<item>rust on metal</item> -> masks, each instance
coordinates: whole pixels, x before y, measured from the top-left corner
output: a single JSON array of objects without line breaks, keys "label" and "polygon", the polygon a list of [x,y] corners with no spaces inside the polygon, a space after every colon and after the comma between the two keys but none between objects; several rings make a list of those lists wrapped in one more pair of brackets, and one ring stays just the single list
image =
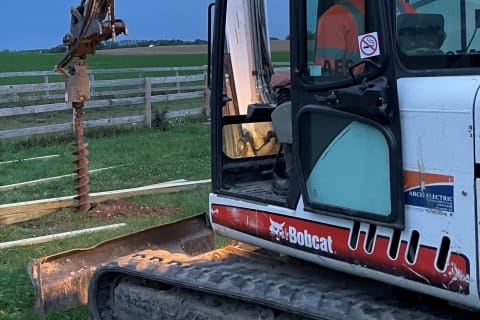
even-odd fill
[{"label": "rust on metal", "polygon": [[56,65],[55,70],[66,75],[65,67],[67,67],[75,57],[84,56],[95,53],[97,45],[101,42],[111,39],[115,40],[116,36],[123,33],[127,35],[127,29],[125,23],[121,20],[115,18],[114,9],[114,0],[88,0],[82,2],[79,6],[71,8],[71,22],[70,31],[63,37],[63,43],[69,47],[66,56]]},{"label": "rust on metal", "polygon": [[88,166],[89,162],[87,157],[88,155],[88,150],[87,148],[88,144],[84,143],[83,124],[83,102],[74,102],[72,104],[75,111],[75,121],[76,143],[76,149],[73,153],[76,157],[75,161],[76,167],[75,171],[76,175],[75,181],[77,194],[73,201],[75,210],[81,212],[87,212],[90,208],[89,192],[90,190],[90,180],[88,176],[89,170]]},{"label": "rust on metal", "polygon": [[87,212],[90,208],[89,194],[90,186],[88,174],[89,170],[88,166],[89,162],[87,157],[88,153],[87,145],[84,141],[84,127],[83,123],[84,107],[84,102],[90,99],[90,84],[87,72],[87,63],[85,57],[75,58],[75,60],[68,70],[68,76],[66,82],[67,100],[72,103],[74,111],[74,128],[76,136],[75,150],[73,154],[76,158],[74,161],[76,167],[75,171],[76,175],[75,181],[77,194],[73,201],[73,205],[76,211],[81,212]]},{"label": "rust on metal", "polygon": [[70,11],[71,17],[70,31],[63,37],[63,42],[68,48],[67,55],[55,66],[55,70],[66,76],[66,101],[71,102],[74,110],[74,127],[76,135],[76,149],[74,153],[76,168],[76,187],[77,195],[74,199],[74,207],[77,211],[85,212],[90,209],[89,195],[88,158],[87,144],[83,140],[83,114],[84,102],[90,100],[90,84],[87,72],[87,66],[86,55],[95,53],[98,43],[114,38],[121,33],[127,34],[127,28],[123,21],[115,18],[114,9],[114,0],[82,0],[80,6],[72,7]]},{"label": "rust on metal", "polygon": [[206,214],[200,214],[169,224],[158,226],[114,239],[103,242],[93,247],[85,249],[78,249],[36,259],[30,261],[27,269],[35,291],[35,313],[44,314],[51,311],[68,309],[88,302],[88,289],[91,277],[97,268],[115,259],[143,250],[167,250],[171,253],[179,253],[193,256],[207,252],[215,248],[214,233],[207,225],[207,219]]},{"label": "rust on metal", "polygon": [[82,57],[75,60],[69,68],[67,72],[66,83],[67,102],[76,103],[82,103],[86,101],[90,100],[90,83],[87,71],[88,65],[85,57]]}]

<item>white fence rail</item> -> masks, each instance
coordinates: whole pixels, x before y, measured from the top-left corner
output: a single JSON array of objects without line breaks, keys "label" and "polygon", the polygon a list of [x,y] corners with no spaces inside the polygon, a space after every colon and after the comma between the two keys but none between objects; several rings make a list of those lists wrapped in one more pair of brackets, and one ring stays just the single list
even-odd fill
[{"label": "white fence rail", "polygon": [[[144,123],[148,128],[152,124],[152,104],[167,101],[185,100],[203,98],[205,94],[205,66],[195,66],[193,67],[169,67],[109,69],[88,70],[91,83],[91,101],[86,102],[85,109],[121,107],[121,106],[144,105],[142,114],[91,120],[84,121],[85,128],[134,123]],[[0,80],[3,84],[10,81],[4,78],[16,79],[37,79],[36,83],[4,85],[0,85],[0,138],[8,138],[47,133],[73,130],[73,122],[52,124],[25,128],[13,128],[6,130],[1,125],[18,117],[63,111],[72,109],[71,104],[59,101],[64,99],[65,83],[57,73],[46,71],[38,72],[18,72],[0,73]],[[168,112],[165,117],[170,118],[204,113],[204,107],[197,107],[189,110],[180,110]],[[112,73],[126,78],[120,79],[107,80],[99,79],[104,75],[112,75]],[[52,82],[54,78],[56,82]]]}]

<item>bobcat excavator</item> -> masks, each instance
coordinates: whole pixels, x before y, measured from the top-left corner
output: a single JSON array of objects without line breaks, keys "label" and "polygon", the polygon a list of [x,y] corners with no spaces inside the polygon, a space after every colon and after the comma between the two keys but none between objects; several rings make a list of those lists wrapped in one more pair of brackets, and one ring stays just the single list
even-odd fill
[{"label": "bobcat excavator", "polygon": [[[272,75],[264,1],[258,0],[217,0],[214,5],[213,26],[209,57],[209,82],[211,89],[211,136],[212,186],[208,213],[105,242],[93,248],[76,250],[34,260],[28,265],[40,312],[87,302],[92,319],[478,319],[480,307],[479,259],[480,253],[480,132],[480,40],[477,34],[480,23],[480,0],[408,0],[416,12],[407,14],[398,9],[396,0],[365,0],[365,19],[357,19],[360,32],[357,42],[359,57],[350,61],[316,64],[317,41],[335,31],[332,26],[317,23],[333,3],[325,0],[290,0],[290,84],[275,91],[268,86]],[[237,241],[230,245],[215,249],[214,233]],[[276,191],[275,184],[286,187]]]}]

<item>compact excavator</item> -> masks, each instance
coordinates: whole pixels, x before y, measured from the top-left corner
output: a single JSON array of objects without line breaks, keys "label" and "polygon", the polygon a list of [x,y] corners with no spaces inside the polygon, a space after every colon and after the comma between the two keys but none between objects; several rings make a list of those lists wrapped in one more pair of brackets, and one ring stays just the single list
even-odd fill
[{"label": "compact excavator", "polygon": [[[112,240],[90,248],[33,260],[29,267],[40,311],[88,302],[92,319],[478,319],[480,307],[479,259],[480,241],[480,132],[480,40],[476,33],[480,27],[480,0],[409,0],[416,13],[398,11],[396,0],[365,0],[365,16],[357,20],[359,57],[317,64],[317,42],[335,31],[331,25],[317,23],[332,5],[348,6],[345,1],[290,0],[290,84],[275,90],[269,86],[272,72],[264,0],[216,0],[208,12],[213,13],[209,58],[212,182],[208,213]],[[215,249],[214,233],[235,240],[231,245]]]}]

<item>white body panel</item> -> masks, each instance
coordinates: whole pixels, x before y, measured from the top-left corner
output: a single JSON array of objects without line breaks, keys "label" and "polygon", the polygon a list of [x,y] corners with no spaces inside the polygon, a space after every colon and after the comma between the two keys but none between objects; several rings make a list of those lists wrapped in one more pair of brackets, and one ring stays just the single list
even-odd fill
[{"label": "white body panel", "polygon": [[254,61],[252,43],[252,33],[248,7],[248,1],[231,1],[228,5],[227,15],[226,34],[232,66],[232,71],[234,78],[239,110],[240,114],[246,114],[248,105],[259,102],[256,95],[255,82],[256,80],[253,74],[254,68]]},{"label": "white body panel", "polygon": [[[254,31],[256,24],[261,22],[255,20],[261,17],[266,17],[266,13],[256,12],[263,11],[264,7],[249,1],[230,1],[227,7],[226,28],[226,36],[231,64],[235,95],[239,114],[243,115],[247,114],[248,106],[254,104],[268,103],[268,95],[265,94],[266,90],[266,85],[262,75],[262,67],[257,64],[263,59],[258,56],[260,51],[261,46],[259,42],[263,42]],[[252,137],[252,142],[255,149],[261,147],[272,128],[269,123],[247,123],[242,125],[243,135],[247,130]],[[271,152],[269,148],[263,148],[265,153]],[[269,41],[265,44],[269,49]],[[268,39],[268,30],[265,31]]]},{"label": "white body panel", "polygon": [[[372,249],[366,248],[367,236],[371,226],[365,222],[360,224],[360,239],[357,248],[352,248],[347,234],[352,234],[353,221],[318,214],[305,211],[301,198],[296,210],[250,202],[212,194],[210,198],[210,213],[214,230],[225,236],[287,254],[338,270],[387,282],[399,286],[439,297],[458,304],[479,309],[477,247],[480,243],[476,233],[480,220],[476,214],[476,187],[480,182],[474,178],[475,147],[480,140],[480,134],[474,135],[474,126],[479,127],[480,116],[474,117],[474,105],[480,82],[480,77],[465,76],[459,77],[409,78],[397,80],[401,115],[406,198],[405,217],[406,225],[400,236],[400,247],[397,258],[390,257],[388,252],[392,243],[393,230],[387,227],[377,226]],[[416,231],[419,235],[419,248],[413,264],[406,260],[408,244]],[[451,240],[444,270],[438,270],[437,263],[442,241],[446,238]],[[270,218],[270,237],[264,235],[259,230],[266,227]],[[216,220],[215,216],[221,214],[224,209],[229,220]],[[417,198],[422,196],[433,200],[422,206]],[[419,255],[431,257],[431,261],[417,261]],[[427,191],[426,186],[431,188],[440,187],[438,193]],[[390,271],[403,268],[402,276]],[[420,177],[418,181],[408,181],[411,176]],[[389,269],[381,263],[397,266]],[[430,279],[438,279],[438,284],[432,284]],[[376,267],[369,267],[369,258]],[[296,243],[292,245],[292,230]],[[299,242],[299,235],[306,239]],[[242,233],[242,228],[250,230]],[[349,263],[348,258],[357,263]],[[297,222],[296,228],[290,227]]]},{"label": "white body panel", "polygon": [[444,175],[453,177],[454,212],[439,211],[407,205],[407,230],[418,229],[423,239],[433,246],[438,246],[439,232],[446,232],[452,241],[452,249],[465,254],[471,257],[475,257],[475,248],[473,240],[476,234],[475,217],[474,159],[473,122],[473,106],[476,93],[479,84],[478,79],[470,77],[422,78],[400,79],[398,85],[401,114],[404,170]]}]

